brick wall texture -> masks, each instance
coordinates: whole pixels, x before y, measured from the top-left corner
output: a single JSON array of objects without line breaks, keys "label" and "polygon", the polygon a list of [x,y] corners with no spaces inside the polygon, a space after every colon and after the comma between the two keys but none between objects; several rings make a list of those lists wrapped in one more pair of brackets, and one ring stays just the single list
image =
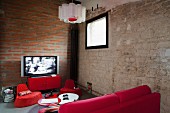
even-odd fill
[{"label": "brick wall texture", "polygon": [[[161,93],[161,113],[169,113],[170,109],[170,45],[170,0],[144,0],[136,2],[129,3],[113,8],[109,13],[109,48],[105,49],[97,49],[85,50],[85,23],[80,24],[79,54],[79,83],[85,87],[87,82],[91,82],[93,90],[102,94],[110,93],[116,91],[135,87],[141,85],[147,84],[151,87],[152,91],[156,91]],[[98,10],[88,13],[87,17],[89,18],[99,14],[103,8]]]},{"label": "brick wall texture", "polygon": [[0,84],[2,86],[7,86],[16,85],[19,83],[25,83],[27,78],[21,78],[20,66],[21,62],[21,56],[25,56],[29,55],[34,56],[38,55],[43,56],[43,55],[50,56],[50,55],[55,56],[60,56],[60,74],[63,79],[67,78],[69,70],[70,48],[69,50],[70,44],[69,33],[69,24],[66,24],[58,19],[58,6],[61,5],[60,1],[54,0],[1,0],[0,5],[0,75],[1,79]]}]

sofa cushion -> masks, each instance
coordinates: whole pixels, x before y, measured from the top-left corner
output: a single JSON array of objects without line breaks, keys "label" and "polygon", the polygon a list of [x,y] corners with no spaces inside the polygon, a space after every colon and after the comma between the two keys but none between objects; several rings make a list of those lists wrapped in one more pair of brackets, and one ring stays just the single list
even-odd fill
[{"label": "sofa cushion", "polygon": [[124,102],[135,99],[137,98],[151,93],[151,88],[150,90],[149,86],[145,85],[141,86],[138,86],[138,87],[126,90],[122,90],[122,91],[115,92],[115,94],[119,97],[120,103],[123,102]]},{"label": "sofa cushion", "polygon": [[[33,93],[22,96],[18,96],[18,99],[30,99],[35,98],[40,95],[41,95],[41,92],[31,92]],[[37,100],[37,102],[38,102],[38,101]]]},{"label": "sofa cushion", "polygon": [[17,94],[20,96],[22,96],[27,95],[33,93],[29,90],[25,90],[27,91],[22,91]]}]

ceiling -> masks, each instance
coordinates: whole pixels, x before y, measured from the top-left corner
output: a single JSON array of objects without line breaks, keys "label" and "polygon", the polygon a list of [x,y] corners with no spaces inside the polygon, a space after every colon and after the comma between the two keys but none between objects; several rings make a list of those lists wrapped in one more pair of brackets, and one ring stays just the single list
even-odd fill
[{"label": "ceiling", "polygon": [[105,7],[106,9],[107,10],[115,7],[119,5],[125,4],[126,3],[131,2],[142,1],[140,0],[74,0],[76,1],[80,1],[82,5],[86,7],[86,9],[91,9],[93,7],[94,9],[97,5],[97,3],[99,7]]},{"label": "ceiling", "polygon": [[108,10],[111,9],[119,5],[125,4],[130,2],[143,1],[141,0],[68,0],[69,2],[73,2],[72,1],[77,4],[81,4],[87,8],[85,9],[92,9],[92,6],[94,10],[97,6],[98,4],[98,7],[105,7],[107,11]]}]

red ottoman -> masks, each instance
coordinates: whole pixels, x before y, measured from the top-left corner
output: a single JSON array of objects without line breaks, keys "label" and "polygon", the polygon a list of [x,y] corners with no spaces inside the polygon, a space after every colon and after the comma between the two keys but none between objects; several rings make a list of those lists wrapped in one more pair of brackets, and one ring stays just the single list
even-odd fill
[{"label": "red ottoman", "polygon": [[80,96],[82,95],[82,92],[80,88],[75,88],[74,80],[70,79],[66,80],[64,87],[60,89],[60,94],[65,93],[74,93]]},{"label": "red ottoman", "polygon": [[82,93],[81,89],[77,88],[75,89],[65,88],[61,88],[60,90],[60,94],[67,93],[74,93],[80,96],[82,95]]}]

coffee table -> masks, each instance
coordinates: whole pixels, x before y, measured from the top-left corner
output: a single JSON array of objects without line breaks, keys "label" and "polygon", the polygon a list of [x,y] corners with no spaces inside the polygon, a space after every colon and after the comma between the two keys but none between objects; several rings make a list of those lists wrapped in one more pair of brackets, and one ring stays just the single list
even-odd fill
[{"label": "coffee table", "polygon": [[51,98],[49,99],[42,99],[38,100],[38,104],[42,106],[44,106],[57,105],[61,100],[58,98]]},{"label": "coffee table", "polygon": [[77,94],[71,93],[65,93],[61,94],[57,97],[59,98],[47,99],[40,99],[38,102],[39,105],[44,106],[48,106],[48,108],[44,108],[39,110],[38,113],[45,113],[47,110],[52,111],[58,111],[60,105],[71,102],[78,100],[79,96]]},{"label": "coffee table", "polygon": [[79,96],[77,94],[71,93],[65,93],[61,94],[57,97],[61,99],[61,102],[59,103],[60,105],[63,104],[71,102],[78,100]]}]

